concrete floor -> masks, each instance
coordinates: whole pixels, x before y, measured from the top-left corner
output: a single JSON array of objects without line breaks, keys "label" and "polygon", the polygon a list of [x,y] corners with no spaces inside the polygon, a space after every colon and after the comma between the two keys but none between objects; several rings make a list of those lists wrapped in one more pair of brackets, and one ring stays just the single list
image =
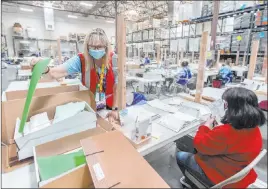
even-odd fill
[{"label": "concrete floor", "polygon": [[[172,188],[182,188],[182,186],[179,181],[179,179],[183,176],[180,170],[177,165],[175,157],[176,147],[175,143],[171,143],[173,144],[168,144],[168,145],[145,156],[145,158],[150,164],[167,183]],[[255,169],[258,174],[258,178],[263,181],[267,183],[267,154],[257,166]],[[265,126],[260,127],[263,138],[263,148],[267,149],[267,124],[263,125]],[[5,79],[5,75],[6,77],[8,73],[7,71],[2,71],[2,91],[6,89],[8,85],[12,80]],[[267,117],[267,112],[266,115]]]},{"label": "concrete floor", "polygon": [[183,176],[176,162],[175,155],[176,150],[176,146],[175,143],[171,143],[173,144],[168,144],[168,145],[145,156],[145,158],[149,163],[155,170],[166,182],[171,188],[182,188],[182,186],[179,181],[182,176]]}]

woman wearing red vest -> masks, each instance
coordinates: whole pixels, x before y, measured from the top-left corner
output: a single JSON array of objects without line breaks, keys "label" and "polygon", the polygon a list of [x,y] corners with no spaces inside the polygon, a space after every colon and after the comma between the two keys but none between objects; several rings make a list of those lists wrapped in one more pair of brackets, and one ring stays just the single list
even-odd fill
[{"label": "woman wearing red vest", "polygon": [[[112,110],[108,115],[109,121],[113,121],[118,119],[117,105],[117,101],[116,88],[118,80],[116,67],[114,66],[116,62],[112,63],[112,57],[114,53],[111,51],[109,42],[107,37],[105,33],[101,28],[95,29],[87,35],[84,41],[84,53],[80,53],[68,60],[63,64],[53,68],[47,68],[47,70],[44,74],[53,79],[58,79],[76,73],[82,73],[82,84],[89,88],[92,93],[95,94],[96,100],[99,101],[106,102],[106,108]],[[34,59],[31,64],[33,65],[40,59]]]},{"label": "woman wearing red vest", "polygon": [[[243,88],[235,87],[226,90],[222,96],[223,101],[222,106],[225,110],[225,114],[221,121],[223,123],[213,128],[214,119],[212,118],[208,120],[205,124],[200,126],[193,141],[194,147],[197,152],[196,154],[181,151],[177,153],[177,162],[184,175],[186,169],[209,188],[236,174],[252,162],[259,154],[262,148],[262,138],[260,130],[257,126],[262,126],[265,122],[265,115],[258,106],[258,101],[257,97],[253,91]],[[256,180],[257,176],[256,172],[252,169],[243,179],[235,183],[229,184],[222,188],[246,188]],[[197,188],[185,177],[180,180],[183,185],[189,188]]]}]

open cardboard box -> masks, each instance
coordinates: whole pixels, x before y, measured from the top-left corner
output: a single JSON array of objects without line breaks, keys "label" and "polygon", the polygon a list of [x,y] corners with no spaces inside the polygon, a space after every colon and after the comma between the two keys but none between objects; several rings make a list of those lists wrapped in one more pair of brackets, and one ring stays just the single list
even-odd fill
[{"label": "open cardboard box", "polygon": [[19,123],[17,124],[18,128],[15,129],[15,137],[16,135],[15,141],[18,148],[18,153],[19,161],[33,156],[33,147],[47,142],[80,132],[96,127],[97,120],[95,111],[86,103],[85,104],[84,111],[80,112],[75,115],[55,123],[55,119],[54,116],[56,111],[56,107],[62,105],[67,104],[73,102],[73,103],[80,102],[85,102],[78,98],[69,98],[64,100],[64,101],[52,103],[50,107],[43,108],[29,114],[27,122],[33,116],[45,112],[46,112],[50,121],[50,126],[39,125],[39,130],[32,132],[22,136],[18,132],[19,127]]},{"label": "open cardboard box", "polygon": [[[39,187],[44,188],[109,188],[113,187],[120,188],[170,188],[165,182],[127,140],[119,131],[113,131],[104,133],[105,131],[100,128],[87,130],[87,134],[80,133],[37,146],[34,148],[34,155],[37,180]],[[86,159],[87,163],[73,169],[67,172],[45,181],[41,181],[37,162],[37,158],[40,157],[57,155],[65,153],[81,147],[82,146]],[[77,142],[81,140],[81,145]],[[87,139],[86,136],[90,136]]]},{"label": "open cardboard box", "polygon": [[[71,85],[69,86],[59,86],[47,88],[38,88],[35,90],[34,97],[43,96],[51,95],[61,93],[77,91],[80,91],[80,86],[78,85]],[[7,101],[12,100],[19,99],[23,99],[27,97],[28,90],[19,90],[17,91],[7,91],[5,92]]]},{"label": "open cardboard box", "polygon": [[[14,138],[14,134],[16,123],[16,119],[19,118],[21,119],[22,114],[25,102],[26,99],[20,99],[16,100],[2,102],[2,142],[7,145],[5,147],[4,153],[1,157],[6,157],[6,162],[3,161],[2,171],[7,172],[12,170],[12,169],[20,167],[25,161],[21,162],[17,161],[16,163],[16,167],[14,167],[9,163],[16,158],[15,154],[17,148],[15,144]],[[67,98],[68,99],[76,98],[84,101],[89,104],[94,111],[96,111],[96,107],[94,95],[89,91],[79,91],[75,92],[71,92],[61,93],[53,95],[37,97],[33,97],[30,108],[29,113],[30,114],[44,108],[50,107],[52,104],[65,102]],[[9,152],[13,152],[12,158]]]}]

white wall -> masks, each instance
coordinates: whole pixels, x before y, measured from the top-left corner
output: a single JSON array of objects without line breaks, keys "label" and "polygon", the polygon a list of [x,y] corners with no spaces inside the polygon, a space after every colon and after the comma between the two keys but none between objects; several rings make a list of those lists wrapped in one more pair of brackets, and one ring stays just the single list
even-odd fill
[{"label": "white wall", "polygon": [[[68,18],[67,15],[71,13],[59,11],[54,11],[54,19],[55,31],[49,31],[45,30],[44,15],[43,9],[39,8],[31,7],[28,8],[34,9],[34,12],[29,13],[20,11],[18,7],[13,7],[2,5],[2,23],[4,28],[3,32],[7,35],[7,40],[8,46],[9,56],[14,56],[13,49],[13,44],[12,40],[13,32],[12,28],[14,23],[17,22],[21,24],[24,29],[31,27],[36,29],[35,32],[37,38],[50,39],[56,39],[60,36],[68,36],[69,32],[76,33],[87,33],[91,31],[91,29],[98,27],[104,29],[110,41],[111,37],[115,35],[115,23],[108,23],[104,20],[91,18],[85,18],[81,16],[77,15],[79,19]],[[24,32],[25,36],[26,34],[25,30]]]}]

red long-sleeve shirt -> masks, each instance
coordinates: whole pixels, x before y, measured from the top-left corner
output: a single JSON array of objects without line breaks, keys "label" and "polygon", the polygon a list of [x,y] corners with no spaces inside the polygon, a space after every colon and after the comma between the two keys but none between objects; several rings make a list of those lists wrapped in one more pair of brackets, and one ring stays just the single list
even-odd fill
[{"label": "red long-sleeve shirt", "polygon": [[[250,129],[235,130],[232,126],[228,124],[223,124],[225,125],[218,126],[212,129],[212,130],[206,126],[200,126],[196,135],[194,139],[194,146],[198,152],[195,156],[195,159],[206,175],[212,182],[216,184],[232,176],[241,170],[253,161],[257,156],[260,152],[262,147],[262,137],[260,131],[258,127]],[[256,180],[257,176],[256,172],[252,169],[247,176],[240,181],[236,183],[230,184],[223,188],[245,188]]]}]

